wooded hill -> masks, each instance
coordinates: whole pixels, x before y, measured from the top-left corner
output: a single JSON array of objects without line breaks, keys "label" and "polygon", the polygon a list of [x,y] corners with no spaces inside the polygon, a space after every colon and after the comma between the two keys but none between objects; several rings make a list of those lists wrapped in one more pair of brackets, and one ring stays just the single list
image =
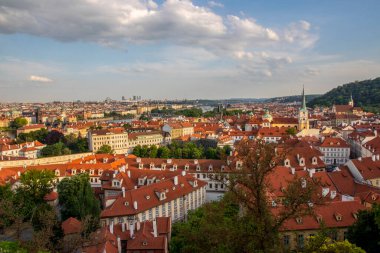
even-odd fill
[{"label": "wooded hill", "polygon": [[334,104],[348,104],[351,95],[351,93],[354,101],[354,106],[358,106],[363,108],[368,111],[379,112],[380,110],[380,76],[379,78],[353,82],[341,85],[333,89],[321,96],[317,97],[313,99],[306,104],[310,107],[321,106],[331,106]]}]

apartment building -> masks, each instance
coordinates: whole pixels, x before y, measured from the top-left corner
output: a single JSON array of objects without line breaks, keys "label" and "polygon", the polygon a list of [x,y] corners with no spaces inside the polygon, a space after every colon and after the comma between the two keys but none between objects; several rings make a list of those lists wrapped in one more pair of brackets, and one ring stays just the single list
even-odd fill
[{"label": "apartment building", "polygon": [[104,146],[102,145],[107,145],[111,147],[117,155],[118,154],[127,153],[128,151],[128,133],[123,129],[125,128],[113,128],[109,129],[105,129],[95,130],[89,131],[88,135],[89,149],[94,152],[98,151],[100,147]]},{"label": "apartment building", "polygon": [[348,143],[344,140],[340,138],[336,137],[326,137],[322,142],[319,147],[320,151],[323,153],[324,157],[324,162],[328,165],[340,165],[344,164],[349,160],[350,152],[350,147]]}]

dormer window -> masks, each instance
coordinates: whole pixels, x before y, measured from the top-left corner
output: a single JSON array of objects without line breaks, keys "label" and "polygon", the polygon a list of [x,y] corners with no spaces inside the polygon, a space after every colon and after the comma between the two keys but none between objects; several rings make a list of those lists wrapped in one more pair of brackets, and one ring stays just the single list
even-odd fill
[{"label": "dormer window", "polygon": [[300,166],[304,166],[305,164],[305,160],[302,156],[302,158],[300,158],[299,163]]},{"label": "dormer window", "polygon": [[76,169],[72,169],[71,173],[72,172],[71,174],[73,175],[76,175]]},{"label": "dormer window", "polygon": [[241,169],[242,167],[242,162],[241,161],[237,161],[236,163],[236,167],[237,169]]},{"label": "dormer window", "polygon": [[150,163],[150,169],[153,169],[154,167],[154,163]]},{"label": "dormer window", "polygon": [[197,165],[196,167],[196,171],[200,171],[201,169],[200,165]]},{"label": "dormer window", "polygon": [[94,170],[92,168],[90,171],[90,175],[94,175]]},{"label": "dormer window", "polygon": [[124,204],[125,206],[129,206],[129,202],[127,201],[125,201]]},{"label": "dormer window", "polygon": [[189,169],[189,165],[187,163],[185,166],[185,171],[188,171]]},{"label": "dormer window", "polygon": [[139,169],[143,169],[143,165],[144,167],[143,163],[139,163]]},{"label": "dormer window", "polygon": [[147,240],[144,240],[142,243],[143,246],[147,246],[148,244]]},{"label": "dormer window", "polygon": [[338,213],[335,213],[334,215],[336,220],[339,221],[343,220],[342,219],[342,215]]},{"label": "dormer window", "polygon": [[164,170],[166,169],[166,164],[162,163],[164,164],[161,164],[161,169]]},{"label": "dormer window", "polygon": [[357,221],[358,215],[358,214],[359,213],[356,212],[352,213],[352,214],[355,220],[356,219]]},{"label": "dormer window", "polygon": [[314,157],[312,159],[312,164],[315,165],[317,164],[317,159],[318,158]]},{"label": "dormer window", "polygon": [[83,169],[81,169],[81,173],[84,174],[85,172],[85,170]]},{"label": "dormer window", "polygon": [[120,187],[120,182],[117,180],[113,180],[112,183],[113,181],[113,186],[116,187]]},{"label": "dormer window", "polygon": [[151,198],[149,197],[151,196],[147,195],[144,197],[148,200]]},{"label": "dormer window", "polygon": [[213,171],[213,165],[211,163],[208,168],[209,171]]},{"label": "dormer window", "polygon": [[59,170],[55,170],[55,176],[60,176],[60,171]]},{"label": "dormer window", "polygon": [[297,224],[301,224],[302,222],[302,217],[297,217],[296,220]]},{"label": "dormer window", "polygon": [[316,217],[318,223],[321,223],[323,219],[322,220],[322,215],[318,214]]},{"label": "dormer window", "polygon": [[222,165],[221,167],[221,171],[224,171],[225,169],[225,165]]},{"label": "dormer window", "polygon": [[284,162],[284,163],[286,167],[290,167],[290,160],[288,159],[287,158]]},{"label": "dormer window", "polygon": [[166,199],[166,195],[165,192],[161,192],[160,195],[160,200],[162,200]]},{"label": "dormer window", "polygon": [[103,172],[103,170],[101,169],[98,170],[98,175],[101,176]]},{"label": "dormer window", "polygon": [[172,170],[177,170],[177,164],[174,164],[172,168],[174,169]]}]

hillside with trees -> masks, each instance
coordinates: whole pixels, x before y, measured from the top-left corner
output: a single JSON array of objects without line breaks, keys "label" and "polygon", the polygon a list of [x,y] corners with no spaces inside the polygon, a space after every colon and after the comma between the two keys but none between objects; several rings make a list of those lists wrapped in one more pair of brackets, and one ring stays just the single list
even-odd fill
[{"label": "hillside with trees", "polygon": [[365,110],[378,112],[380,109],[380,78],[366,80],[362,81],[357,81],[341,85],[335,88],[330,91],[319,97],[315,98],[308,103],[308,106],[312,107],[319,106],[331,106],[334,104],[348,104],[351,95],[351,93],[354,101],[354,105],[364,108]]}]

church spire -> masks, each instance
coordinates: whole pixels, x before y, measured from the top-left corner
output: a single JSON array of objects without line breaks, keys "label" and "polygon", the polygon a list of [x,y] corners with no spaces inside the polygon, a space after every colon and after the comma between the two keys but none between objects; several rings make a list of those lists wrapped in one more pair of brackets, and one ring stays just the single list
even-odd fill
[{"label": "church spire", "polygon": [[303,84],[302,98],[303,99],[302,102],[302,109],[305,110],[306,110],[306,100],[304,90],[304,86]]}]

